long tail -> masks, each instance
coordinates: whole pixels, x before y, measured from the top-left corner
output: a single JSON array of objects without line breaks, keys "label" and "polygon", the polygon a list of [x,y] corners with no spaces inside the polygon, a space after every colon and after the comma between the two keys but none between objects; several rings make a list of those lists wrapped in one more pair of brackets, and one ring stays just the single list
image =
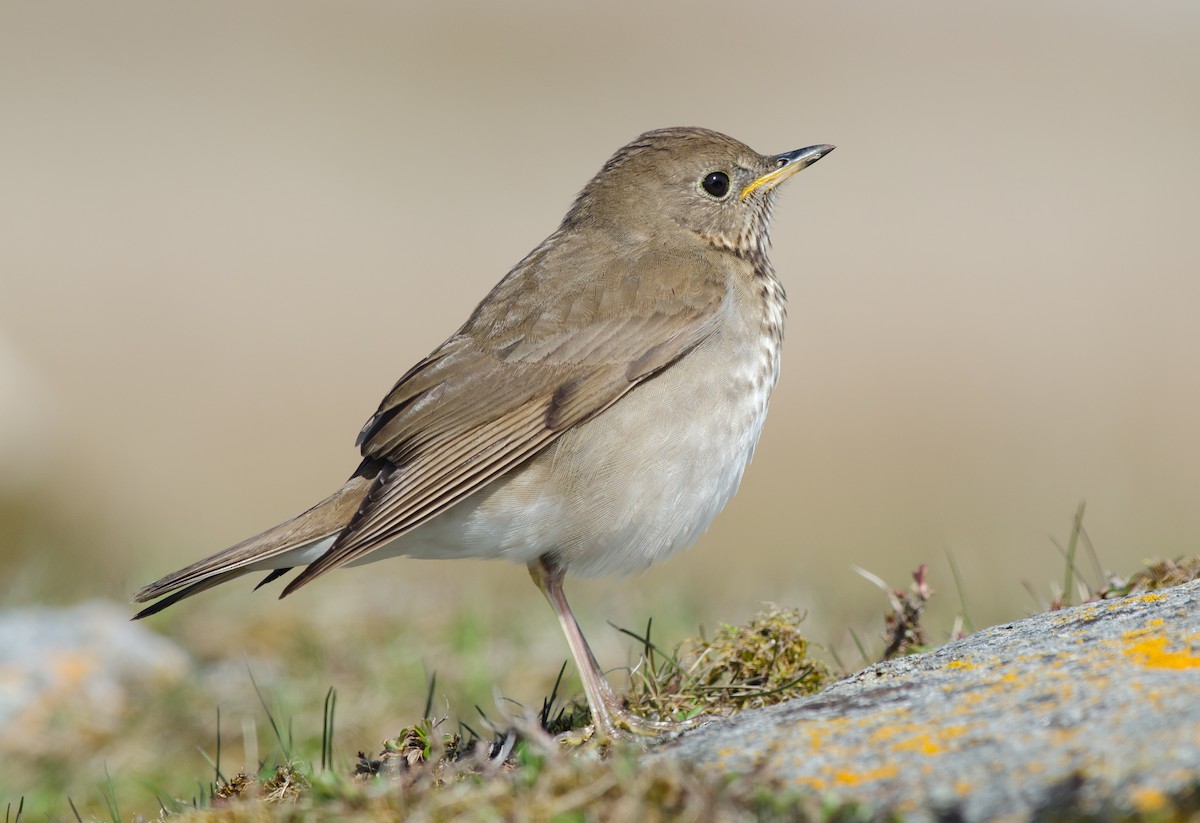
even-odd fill
[{"label": "long tail", "polygon": [[324,541],[332,541],[352,520],[373,482],[372,477],[356,474],[340,490],[303,513],[264,532],[164,577],[138,590],[133,596],[134,602],[147,602],[165,595],[169,596],[139,612],[134,619],[139,619],[155,613],[187,597],[248,573],[270,569],[275,577],[293,566],[309,562],[316,557],[304,557],[305,551]]}]

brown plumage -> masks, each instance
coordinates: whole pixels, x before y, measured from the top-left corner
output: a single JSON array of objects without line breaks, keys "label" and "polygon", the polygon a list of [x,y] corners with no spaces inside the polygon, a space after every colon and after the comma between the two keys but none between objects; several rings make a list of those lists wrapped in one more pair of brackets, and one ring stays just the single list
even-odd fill
[{"label": "brown plumage", "polygon": [[774,185],[833,149],[825,145],[774,156],[762,156],[729,137],[701,129],[666,129],[644,135],[617,152],[581,192],[559,228],[511,270],[455,334],[400,379],[359,434],[363,463],[342,489],[296,518],[157,581],[134,594],[139,603],[170,595],[139,613],[140,618],[219,583],[253,571],[269,571],[268,581],[295,565],[307,566],[283,589],[283,596],[334,568],[396,555],[427,557],[506,557],[526,564],[563,622],[600,731],[612,735],[619,728],[660,728],[623,714],[597,669],[560,590],[566,570],[591,574],[642,567],[693,541],[733,492],[754,448],[775,380],[783,320],[783,292],[766,257]]}]

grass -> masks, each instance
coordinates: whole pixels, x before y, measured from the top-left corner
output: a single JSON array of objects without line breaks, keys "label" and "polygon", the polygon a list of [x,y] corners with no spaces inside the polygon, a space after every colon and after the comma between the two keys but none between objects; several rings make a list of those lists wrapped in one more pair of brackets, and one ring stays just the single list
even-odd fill
[{"label": "grass", "polygon": [[[422,718],[441,718],[437,729],[469,739],[490,738],[512,718],[546,712],[547,722],[576,727],[587,719],[584,708],[570,698],[578,688],[571,666],[558,667],[565,650],[552,620],[533,599],[465,597],[454,611],[416,592],[397,610],[364,617],[374,605],[368,596],[343,614],[310,612],[303,603],[275,602],[234,591],[227,596],[237,607],[225,608],[218,597],[208,608],[167,612],[155,627],[178,640],[195,658],[194,674],[184,681],[129,695],[130,707],[120,727],[81,743],[77,723],[52,724],[0,773],[0,800],[23,801],[25,818],[76,819],[104,821],[207,805],[239,772],[256,785],[275,777],[280,764],[303,776],[353,773],[357,749],[375,749],[390,718],[408,718],[407,727],[417,728]],[[629,677],[617,669],[609,674],[614,686],[639,682],[647,697],[678,699],[678,680],[670,659],[685,659],[691,650],[709,649],[703,662],[690,668],[692,678],[708,678],[715,691],[721,671],[714,656],[727,629],[664,655],[658,650],[660,621],[664,637],[682,635],[678,627],[688,619],[687,607],[659,598],[664,620],[654,622],[654,649],[639,668],[644,641],[633,643],[617,630],[591,632],[603,660],[620,660],[611,646],[630,648]],[[780,653],[764,679],[727,693],[737,699],[770,700],[795,657]],[[497,683],[513,694],[553,695],[551,701],[521,704],[495,695]],[[559,658],[552,670],[522,664],[530,657]],[[712,692],[704,698],[709,710],[718,710]],[[664,679],[660,684],[645,679],[649,671]],[[774,642],[784,644],[790,635],[780,634]],[[337,592],[324,594],[337,603]]]},{"label": "grass", "polygon": [[[85,819],[112,819],[106,800],[113,793],[103,775],[107,767],[119,806],[148,814],[147,806],[163,797],[202,802],[209,796],[208,784],[243,765],[270,767],[298,751],[313,753],[319,764],[323,750],[326,765],[348,768],[348,759],[337,751],[339,740],[321,739],[322,713],[335,714],[343,740],[378,741],[377,726],[396,716],[420,716],[429,682],[424,656],[438,661],[445,685],[438,700],[466,709],[489,702],[495,682],[511,682],[499,673],[515,669],[511,687],[532,693],[549,686],[535,674],[525,675],[513,662],[528,650],[530,633],[519,613],[499,620],[510,628],[476,667],[493,666],[488,677],[472,677],[455,647],[457,629],[443,621],[391,616],[364,624],[348,614],[348,625],[322,619],[284,603],[283,615],[272,615],[270,599],[240,610],[204,609],[169,617],[161,627],[194,655],[193,675],[184,681],[127,695],[129,705],[120,728],[80,734],[79,723],[69,718],[44,725],[40,738],[26,741],[21,756],[7,757],[0,773],[0,799],[25,797],[26,815],[74,818],[66,798],[73,799]],[[339,701],[328,695],[331,682],[339,685]],[[346,636],[354,636],[357,649],[346,649]],[[207,770],[212,780],[196,780]]]},{"label": "grass", "polygon": [[702,635],[684,641],[669,655],[652,643],[650,622],[643,635],[621,630],[641,644],[643,663],[633,672],[626,702],[633,713],[656,719],[685,720],[699,715],[724,716],[751,708],[759,708],[818,691],[831,677],[828,665],[809,657],[809,642],[799,630],[803,617],[799,611],[770,604],[744,626],[722,625],[711,641]]},{"label": "grass", "polygon": [[[362,578],[346,582],[352,593],[323,592],[320,614],[301,598],[277,603],[240,592],[216,593],[204,608],[169,610],[155,625],[195,656],[195,678],[129,697],[134,707],[120,730],[79,743],[78,729],[47,726],[46,739],[31,740],[23,758],[7,759],[0,781],[0,799],[8,803],[7,819],[95,820],[190,819],[215,821],[420,818],[588,820],[647,819],[859,819],[860,809],[834,808],[775,786],[719,779],[670,762],[638,760],[636,747],[565,751],[550,735],[586,724],[587,708],[574,698],[573,670],[525,665],[527,659],[562,659],[562,640],[538,602],[461,589],[449,605],[440,590],[407,585],[400,605],[390,584],[362,586]],[[814,657],[795,610],[771,606],[744,624],[729,624],[670,645],[697,618],[692,606],[664,591],[655,597],[656,621],[639,630],[591,631],[602,660],[618,659],[613,640],[623,638],[630,666],[609,676],[637,713],[664,719],[730,713],[783,700],[819,688],[833,672]],[[934,592],[923,566],[907,587],[894,587],[867,573],[884,594],[883,631],[878,616],[857,643],[863,663],[920,649],[961,633],[970,604],[957,564],[949,557],[959,616],[947,630],[931,632],[923,625]],[[1160,561],[1125,579],[1103,574],[1084,526],[1081,505],[1060,548],[1067,571],[1040,608],[1161,588],[1200,575],[1200,559]],[[544,701],[526,706],[495,695],[498,682],[511,694],[548,694]],[[380,746],[378,728],[398,716],[409,720]],[[1092,558],[1090,575],[1077,569],[1080,557]],[[585,598],[581,614],[603,613]]]},{"label": "grass", "polygon": [[[360,753],[353,772],[332,767],[336,693],[331,689],[325,696],[319,760],[297,757],[293,735],[263,698],[261,707],[276,740],[280,761],[272,767],[223,776],[219,752],[211,766],[215,779],[193,804],[197,809],[182,819],[233,821],[305,819],[308,814],[337,819],[388,819],[399,814],[439,819],[584,819],[612,820],[692,818],[697,819],[799,819],[822,812],[818,802],[771,786],[732,783],[665,759],[647,768],[634,744],[575,751],[552,735],[587,723],[587,709],[576,701],[557,706],[562,671],[540,713],[513,714],[484,737],[469,729],[451,730],[447,718],[430,719],[433,683],[426,701],[426,718],[385,741],[377,757]],[[667,654],[650,640],[650,625],[643,634],[625,632],[639,641],[644,657],[630,679],[629,708],[657,718],[730,713],[750,707],[767,705],[816,691],[830,677],[826,666],[808,658],[799,612],[771,606],[744,626],[723,625],[712,638],[689,638]],[[188,804],[177,801],[162,809],[178,815]],[[591,814],[597,803],[607,810],[598,816]]]},{"label": "grass", "polygon": [[[402,819],[488,821],[492,820],[611,821],[640,820],[797,820],[829,818],[819,801],[767,784],[722,780],[667,758],[646,763],[633,749],[614,749],[606,759],[572,756],[541,741],[526,739],[495,756],[485,749],[465,760],[405,767],[398,773],[356,780],[339,777],[314,780],[310,791],[296,799],[282,803],[260,794],[231,801],[219,801],[209,810],[190,813],[180,820],[231,823],[327,819],[372,821]],[[842,812],[843,819],[855,819],[848,808]]]},{"label": "grass", "polygon": [[[86,751],[75,763],[31,759],[23,764],[29,775],[41,770],[38,791],[23,793],[27,809],[54,819],[119,820],[178,815],[193,809],[222,810],[227,817],[238,800],[254,799],[240,820],[285,813],[261,809],[270,802],[290,799],[309,809],[330,808],[339,816],[360,807],[395,812],[417,802],[432,811],[457,808],[471,790],[499,798],[514,795],[537,805],[544,789],[546,808],[570,808],[590,797],[634,793],[621,802],[634,808],[667,802],[682,810],[712,805],[729,811],[764,802],[760,789],[728,788],[687,770],[661,765],[632,783],[621,776],[636,752],[614,749],[609,758],[567,752],[546,732],[577,728],[589,720],[585,705],[562,697],[567,691],[561,669],[549,688],[550,698],[530,709],[502,699],[488,714],[476,710],[474,720],[451,720],[448,711],[437,717],[440,691],[434,678],[406,691],[421,696],[420,719],[386,741],[377,754],[348,757],[339,746],[363,747],[373,737],[359,725],[335,728],[347,709],[343,691],[310,689],[315,676],[303,673],[332,652],[313,643],[300,624],[285,644],[292,664],[286,672],[243,659],[241,676],[250,682],[254,705],[243,702],[214,711],[212,704],[201,707],[206,690],[193,681],[142,697],[121,738],[105,743],[99,766],[104,779],[85,789],[70,780],[89,768]],[[665,653],[647,630],[623,635],[636,638],[640,664],[630,668],[630,703],[636,711],[659,716],[691,716],[700,712],[724,714],[814,691],[829,677],[825,664],[809,659],[798,612],[771,607],[743,626],[723,625],[710,637],[692,637]],[[463,787],[416,801],[411,792],[463,783]],[[445,643],[460,637],[461,618],[446,626]],[[481,785],[491,777],[514,784],[503,790]],[[408,788],[398,797],[395,781],[401,778]],[[258,737],[269,740],[258,757]],[[424,636],[424,643],[438,646],[437,637]],[[204,752],[194,749],[196,741],[207,741]]]}]

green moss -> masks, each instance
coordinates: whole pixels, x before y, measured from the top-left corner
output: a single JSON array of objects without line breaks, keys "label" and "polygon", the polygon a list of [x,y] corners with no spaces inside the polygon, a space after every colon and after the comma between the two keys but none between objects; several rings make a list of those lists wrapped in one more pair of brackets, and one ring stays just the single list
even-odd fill
[{"label": "green moss", "polygon": [[[209,821],[307,820],[312,819],[380,820],[412,815],[427,819],[589,821],[697,819],[715,820],[806,819],[825,816],[813,799],[760,782],[732,781],[668,759],[646,759],[644,747],[632,744],[576,749],[554,735],[585,726],[589,712],[578,700],[559,706],[560,676],[537,721],[516,721],[517,729],[488,740],[443,729],[444,720],[423,720],[384,742],[376,758],[361,753],[353,774],[314,769],[290,759],[262,781],[242,773],[214,788],[212,809],[194,812],[194,819]],[[711,640],[700,636],[686,640],[667,656],[648,637],[628,632],[642,643],[643,661],[632,674],[628,708],[645,716],[687,718],[701,713],[723,715],[770,704],[815,691],[830,677],[824,665],[808,657],[808,643],[799,630],[800,612],[771,606],[743,626],[723,625]]]},{"label": "green moss", "polygon": [[192,812],[174,819],[210,823],[248,823],[254,821],[330,820],[371,821],[406,819],[482,821],[533,820],[556,821],[662,821],[682,819],[721,821],[781,820],[818,820],[827,816],[817,800],[754,781],[731,781],[669,759],[643,760],[639,751],[616,748],[606,760],[578,756],[556,746],[530,755],[536,744],[528,743],[512,757],[500,763],[482,754],[455,762],[427,763],[394,776],[336,780],[336,789],[322,796],[312,791],[286,803],[270,803],[258,798],[226,803],[212,809]]},{"label": "green moss", "polygon": [[711,641],[702,637],[687,639],[668,656],[651,643],[649,627],[643,638],[643,663],[633,672],[626,706],[636,714],[653,718],[683,720],[700,715],[727,715],[747,709],[767,706],[818,691],[831,677],[826,665],[808,657],[809,643],[799,630],[803,617],[799,611],[770,605],[744,626],[722,625]]},{"label": "green moss", "polygon": [[1130,576],[1127,581],[1117,581],[1101,591],[1100,596],[1105,599],[1160,590],[1192,581],[1200,577],[1200,555],[1190,557],[1160,560],[1151,562],[1143,569]]}]

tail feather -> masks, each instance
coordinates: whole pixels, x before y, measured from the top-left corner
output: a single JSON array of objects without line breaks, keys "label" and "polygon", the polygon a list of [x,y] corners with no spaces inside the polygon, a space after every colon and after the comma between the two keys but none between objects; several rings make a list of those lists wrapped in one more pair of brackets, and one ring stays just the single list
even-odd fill
[{"label": "tail feather", "polygon": [[[168,575],[138,590],[133,596],[134,602],[146,602],[170,594],[172,595],[140,612],[135,619],[153,614],[182,599],[249,572],[272,569],[285,569],[297,565],[296,553],[338,535],[353,518],[372,483],[372,478],[356,474],[340,490],[303,513],[262,533]],[[269,579],[279,576],[273,572]]]},{"label": "tail feather", "polygon": [[222,573],[216,574],[198,581],[168,596],[161,599],[137,613],[132,619],[137,620],[153,615],[181,600],[247,573],[246,569],[236,569]]},{"label": "tail feather", "polygon": [[295,566],[287,566],[274,569],[255,586],[255,591],[272,582],[292,570]]}]

